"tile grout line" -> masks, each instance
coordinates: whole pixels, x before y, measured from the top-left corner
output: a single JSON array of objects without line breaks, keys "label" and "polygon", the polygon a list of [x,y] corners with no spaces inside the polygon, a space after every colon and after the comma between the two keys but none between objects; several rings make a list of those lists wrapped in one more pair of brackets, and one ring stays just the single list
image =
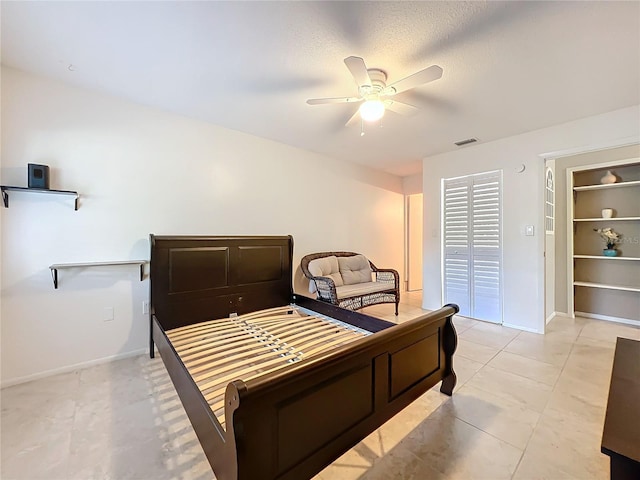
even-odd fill
[{"label": "tile grout line", "polygon": [[[519,458],[512,473],[511,473],[509,478],[512,479],[516,473],[524,456],[524,455],[529,444],[529,442],[542,415],[540,412],[536,421],[536,426],[534,426],[530,435],[524,448],[522,449],[505,440],[503,440],[492,434],[483,430],[468,422],[454,415],[455,417],[480,431],[489,435],[496,439],[505,443],[521,451]],[[484,363],[480,369],[473,374],[465,383],[465,384],[473,378],[479,372],[485,367],[498,355],[503,352],[505,348],[519,337],[522,332],[520,332],[505,345],[501,348],[493,355],[489,359],[488,361]],[[468,340],[464,340],[472,343],[491,348],[496,348]],[[495,393],[479,388],[488,393],[493,395]],[[469,359],[473,361],[477,360]],[[520,378],[526,378],[525,376]],[[511,373],[510,371],[506,373]],[[503,370],[497,369],[501,371]],[[525,358],[527,357],[522,357]],[[482,362],[477,362],[480,363]],[[491,367],[494,368],[496,367]],[[513,402],[516,403],[518,402]],[[534,412],[537,413],[539,412]]]},{"label": "tile grout line", "polygon": [[[514,470],[510,477],[513,480],[519,469],[526,452],[529,446],[530,441],[534,434],[542,416],[544,411],[544,409],[539,415],[532,429],[528,439],[518,461]],[[519,334],[511,341],[513,341],[521,334]],[[559,376],[562,374],[562,369]],[[546,403],[545,406],[546,409]],[[526,358],[528,357],[523,357]]]},{"label": "tile grout line", "polygon": [[[544,407],[538,418],[534,427],[533,428],[525,446],[525,448],[516,468],[511,478],[513,479],[518,470],[531,441],[539,425],[541,420],[545,414],[550,398],[550,396],[545,403]],[[555,381],[551,391],[552,396],[556,389],[556,387],[565,369],[567,363],[574,349],[576,342],[580,335],[585,325],[583,325],[573,341],[572,341],[570,350],[563,363],[561,369],[560,373]]]},{"label": "tile grout line", "polygon": [[[525,445],[525,446],[521,451],[521,453],[517,463],[516,464],[514,469],[510,476],[510,479],[513,479],[517,472],[528,447],[531,439],[544,412],[544,407],[541,413],[539,413],[536,422],[535,426],[533,427]],[[485,367],[498,355],[502,352],[504,352],[507,347],[520,336],[524,332],[520,332],[505,345],[496,352],[477,372],[475,372],[472,378],[480,371]],[[477,428],[481,431],[490,435],[499,440],[504,441],[485,431],[473,425],[469,424],[475,428]],[[475,342],[469,340],[465,340],[471,342],[469,343],[474,343],[478,345],[486,346],[488,345],[479,344]],[[504,442],[520,450],[519,448],[509,442]],[[533,380],[522,376],[517,374],[514,375],[531,380]],[[491,367],[498,369],[496,370],[504,371],[495,367]],[[562,372],[562,369],[558,377],[558,379]],[[550,392],[553,393],[553,388]],[[523,356],[523,358],[529,358],[524,356]],[[465,420],[459,419],[463,422]],[[486,392],[492,394],[492,392]],[[505,372],[508,373],[513,373],[511,372]],[[534,358],[530,360],[535,360]],[[541,383],[540,381],[536,383]],[[546,402],[545,407],[546,409]],[[566,364],[566,358],[565,361]]]}]

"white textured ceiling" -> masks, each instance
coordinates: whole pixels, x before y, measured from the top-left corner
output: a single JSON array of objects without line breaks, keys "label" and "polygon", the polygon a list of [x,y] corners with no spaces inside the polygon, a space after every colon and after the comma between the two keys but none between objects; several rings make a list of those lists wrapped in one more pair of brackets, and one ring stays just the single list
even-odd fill
[{"label": "white textured ceiling", "polygon": [[[473,136],[484,142],[640,103],[640,2],[183,2],[15,2],[1,1],[2,61],[6,65],[123,98],[403,176],[421,171],[421,158],[458,148],[453,143]],[[368,67],[385,69],[391,83],[435,63],[444,69],[443,78],[401,95],[403,101],[420,107],[419,114],[407,118],[388,112],[381,128],[366,127],[366,136],[359,136],[359,126],[343,127],[357,107],[352,104],[309,106],[304,102],[309,98],[356,95],[356,86],[342,59],[351,55],[364,57]]]}]

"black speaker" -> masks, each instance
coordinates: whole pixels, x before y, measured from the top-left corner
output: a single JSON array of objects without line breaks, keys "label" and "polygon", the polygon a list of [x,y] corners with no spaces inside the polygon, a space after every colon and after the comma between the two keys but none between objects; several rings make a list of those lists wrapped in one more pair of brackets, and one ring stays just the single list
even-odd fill
[{"label": "black speaker", "polygon": [[49,167],[46,165],[32,164],[28,164],[28,188],[49,189]]}]

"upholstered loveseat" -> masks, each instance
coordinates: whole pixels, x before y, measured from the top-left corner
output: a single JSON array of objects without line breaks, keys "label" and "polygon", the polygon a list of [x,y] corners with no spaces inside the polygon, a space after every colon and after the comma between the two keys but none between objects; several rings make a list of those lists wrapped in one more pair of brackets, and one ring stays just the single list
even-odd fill
[{"label": "upholstered loveseat", "polygon": [[310,293],[316,293],[319,300],[325,301],[346,309],[355,310],[379,303],[395,303],[395,314],[398,315],[398,306],[400,297],[399,286],[399,273],[393,269],[379,269],[363,255],[352,252],[320,252],[304,256],[301,261],[301,270],[310,281],[309,288]]}]

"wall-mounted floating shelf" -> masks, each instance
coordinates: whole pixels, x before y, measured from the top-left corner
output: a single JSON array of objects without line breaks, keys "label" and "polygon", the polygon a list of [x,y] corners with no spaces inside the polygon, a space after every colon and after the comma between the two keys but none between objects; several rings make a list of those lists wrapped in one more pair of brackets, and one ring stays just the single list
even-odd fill
[{"label": "wall-mounted floating shelf", "polygon": [[51,271],[53,279],[54,287],[56,290],[58,287],[58,269],[83,268],[101,266],[137,265],[140,267],[140,281],[144,280],[144,267],[148,260],[129,260],[127,261],[117,261],[97,262],[75,263],[65,263],[53,264],[49,267]]},{"label": "wall-mounted floating shelf", "polygon": [[66,195],[71,195],[75,197],[74,210],[78,210],[78,202],[79,196],[78,192],[74,191],[61,190],[45,189],[22,187],[12,186],[8,186],[2,185],[0,187],[2,194],[3,203],[5,208],[9,208],[9,200],[8,191],[13,191],[35,193],[45,194]]}]

